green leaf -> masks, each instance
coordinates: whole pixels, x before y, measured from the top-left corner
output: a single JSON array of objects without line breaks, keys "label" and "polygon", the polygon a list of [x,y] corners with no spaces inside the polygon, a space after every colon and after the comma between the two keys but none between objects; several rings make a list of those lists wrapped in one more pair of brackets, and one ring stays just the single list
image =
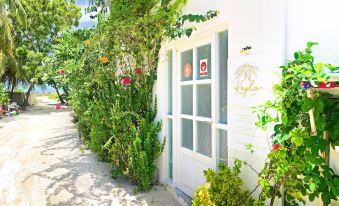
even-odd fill
[{"label": "green leaf", "polygon": [[315,195],[314,194],[310,194],[309,197],[309,199],[312,203],[315,199]]},{"label": "green leaf", "polygon": [[282,123],[283,125],[287,125],[288,119],[286,114],[285,113],[282,117]]},{"label": "green leaf", "polygon": [[313,108],[314,107],[313,104],[313,100],[309,98],[307,98],[303,101],[302,106],[302,112],[307,112]]},{"label": "green leaf", "polygon": [[303,138],[298,136],[294,136],[296,137],[292,137],[292,142],[298,147],[302,145],[303,143]]},{"label": "green leaf", "polygon": [[319,117],[315,119],[315,122],[317,130],[322,131],[324,131],[326,122],[325,123],[325,119],[321,116],[319,116]]},{"label": "green leaf", "polygon": [[297,52],[294,53],[294,58],[297,59],[299,58],[299,53]]},{"label": "green leaf", "polygon": [[337,187],[339,187],[339,177],[334,177],[334,185]]},{"label": "green leaf", "polygon": [[313,192],[314,192],[316,188],[316,184],[313,182],[311,182],[309,186],[310,190]]},{"label": "green leaf", "polygon": [[323,112],[324,104],[322,100],[321,99],[318,99],[314,100],[314,102],[315,108],[319,111],[317,112],[321,112],[319,113]]},{"label": "green leaf", "polygon": [[330,204],[331,203],[331,199],[329,193],[326,191],[322,193],[321,198],[325,204]]}]

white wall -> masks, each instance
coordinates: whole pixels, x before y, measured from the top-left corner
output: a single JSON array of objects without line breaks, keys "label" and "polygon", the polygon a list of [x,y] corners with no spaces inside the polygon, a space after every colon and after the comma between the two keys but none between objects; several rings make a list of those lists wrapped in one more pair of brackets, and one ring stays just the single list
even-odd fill
[{"label": "white wall", "polygon": [[305,48],[306,42],[311,41],[315,41],[319,43],[319,45],[315,47],[315,52],[316,60],[332,63],[339,64],[339,14],[338,10],[339,6],[339,0],[287,0],[287,40],[286,49],[288,58],[294,57],[293,56],[294,51]]},{"label": "white wall", "polygon": [[[205,13],[209,10],[216,10],[220,11],[218,18],[206,23],[195,25],[197,29],[193,34],[194,38],[222,24],[228,28],[229,34],[229,91],[228,95],[229,103],[229,132],[229,160],[231,165],[235,157],[249,162],[259,171],[262,167],[271,143],[266,140],[271,135],[258,130],[254,125],[257,119],[250,108],[273,98],[271,86],[279,80],[279,66],[284,64],[287,58],[293,57],[294,51],[304,48],[307,41],[317,41],[320,45],[316,47],[315,54],[317,60],[339,64],[339,14],[337,10],[339,6],[339,0],[245,0],[189,0],[187,6],[183,9],[184,13]],[[239,96],[234,90],[237,80],[234,73],[238,67],[247,63],[255,65],[260,69],[255,79],[256,83],[262,88],[257,92],[245,97]],[[167,80],[165,51],[177,42],[171,42],[163,46],[158,72],[158,80],[153,92],[158,95],[158,112],[157,119],[164,120],[166,105],[166,86]],[[248,190],[253,188],[257,181],[256,175],[247,168],[243,168],[242,177]],[[167,150],[159,159],[160,177],[161,182],[167,181]],[[252,46],[252,51],[250,55],[240,54],[240,50],[247,46]],[[246,143],[253,143],[255,153],[251,155],[245,148]],[[339,154],[335,152],[336,159],[331,160],[332,164],[339,161]],[[166,124],[160,136],[165,136]],[[339,172],[339,163],[334,168]],[[320,202],[316,202],[311,205],[320,205]],[[175,136],[172,138],[180,138]]]},{"label": "white wall", "polygon": [[[262,132],[255,127],[256,117],[252,112],[251,107],[263,103],[268,99],[272,98],[271,86],[279,79],[275,72],[284,61],[285,31],[284,5],[283,0],[277,0],[273,2],[270,0],[228,0],[224,1],[216,0],[190,0],[184,9],[184,13],[205,13],[209,10],[216,10],[220,11],[218,18],[205,23],[196,25],[197,31],[194,32],[192,37],[197,37],[221,25],[228,27],[229,33],[229,92],[228,96],[229,102],[229,129],[228,133],[229,137],[229,162],[231,165],[236,158],[241,159],[250,163],[258,170],[262,169],[263,163],[270,146],[267,142],[268,134]],[[233,91],[236,84],[234,72],[241,64],[250,63],[255,65],[259,68],[259,72],[256,78],[257,84],[261,87],[260,91],[252,95],[245,97],[241,97]],[[158,96],[158,111],[157,120],[164,120],[166,112],[166,85],[167,81],[166,72],[166,64],[165,51],[176,41],[168,44],[164,44],[158,70],[158,80],[154,89],[155,94]],[[256,174],[244,167],[242,175],[247,189],[253,189],[257,182]],[[159,159],[160,177],[161,182],[166,181],[168,168],[167,167],[167,150],[163,154]],[[247,143],[254,143],[256,152],[252,155],[244,148]],[[240,54],[240,50],[247,46],[252,46],[252,51],[251,55],[246,55]],[[165,136],[166,124],[161,135],[161,137]],[[180,138],[175,136],[172,138]]]}]

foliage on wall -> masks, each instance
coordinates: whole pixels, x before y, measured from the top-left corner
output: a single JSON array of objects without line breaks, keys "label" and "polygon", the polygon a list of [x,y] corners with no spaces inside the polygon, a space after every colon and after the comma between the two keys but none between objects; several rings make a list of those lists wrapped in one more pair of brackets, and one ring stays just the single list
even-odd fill
[{"label": "foliage on wall", "polygon": [[[58,45],[54,49],[54,55],[46,61],[46,72],[43,79],[52,85],[56,85],[64,90],[75,113],[79,131],[90,149],[96,151],[103,160],[112,162],[112,176],[124,175],[128,176],[131,182],[137,185],[139,190],[147,190],[156,180],[156,159],[162,152],[165,142],[165,138],[159,141],[158,134],[161,129],[161,122],[155,122],[157,101],[153,96],[153,87],[157,78],[156,73],[161,45],[164,40],[184,36],[190,36],[194,28],[190,27],[184,29],[183,25],[186,21],[195,22],[205,21],[216,16],[216,12],[210,12],[205,15],[192,15],[180,18],[180,9],[185,4],[184,0],[163,1],[153,0],[129,1],[117,0],[110,3],[99,1],[110,7],[109,12],[101,10],[97,15],[98,21],[97,28],[89,30],[80,30],[63,34]],[[96,10],[96,3],[89,10]]]},{"label": "foliage on wall", "polygon": [[[339,194],[339,176],[334,173],[333,169],[326,164],[324,153],[330,145],[333,147],[339,143],[339,131],[338,127],[339,115],[339,100],[331,99],[331,95],[323,93],[317,92],[311,97],[307,91],[312,87],[316,87],[329,79],[326,70],[337,70],[338,68],[332,65],[314,61],[312,54],[312,47],[317,43],[309,42],[305,50],[301,51],[295,52],[293,60],[288,62],[287,66],[282,66],[282,81],[274,86],[274,92],[277,98],[273,101],[268,101],[263,105],[257,108],[259,121],[257,122],[257,126],[265,130],[270,125],[274,125],[274,132],[271,137],[272,145],[272,150],[268,155],[263,169],[259,174],[259,181],[262,191],[259,197],[262,200],[270,199],[270,205],[274,204],[276,197],[285,197],[285,202],[291,205],[297,205],[301,202],[305,203],[304,197],[308,197],[311,202],[320,197],[325,204],[330,204],[331,200],[338,200]],[[312,110],[314,115],[315,121],[316,131],[312,133],[309,111]],[[329,136],[329,140],[324,139],[324,132],[327,131]]]}]

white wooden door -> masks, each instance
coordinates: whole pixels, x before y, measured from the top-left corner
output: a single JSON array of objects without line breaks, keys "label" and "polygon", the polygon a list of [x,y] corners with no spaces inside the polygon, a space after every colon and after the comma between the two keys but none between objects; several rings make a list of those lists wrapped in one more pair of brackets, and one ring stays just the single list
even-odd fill
[{"label": "white wooden door", "polygon": [[[225,100],[220,105],[219,80],[217,75],[221,73],[219,60],[220,52],[220,34],[225,34],[225,30],[224,33],[216,32],[199,39],[197,39],[177,45],[175,68],[175,89],[174,94],[177,100],[175,118],[173,119],[176,123],[175,135],[178,141],[174,149],[176,153],[176,187],[191,197],[194,197],[194,190],[205,183],[203,171],[209,168],[215,168],[220,158],[227,162],[227,134],[225,135],[227,128],[226,122],[222,123],[220,116],[221,107],[226,106]],[[223,61],[227,63],[227,46],[222,50],[226,52]],[[220,149],[220,140],[219,136],[223,136],[223,148]],[[227,31],[225,37],[227,42]],[[227,84],[227,75],[225,84]],[[225,154],[220,154],[220,151]],[[227,96],[226,90],[225,95]]]}]

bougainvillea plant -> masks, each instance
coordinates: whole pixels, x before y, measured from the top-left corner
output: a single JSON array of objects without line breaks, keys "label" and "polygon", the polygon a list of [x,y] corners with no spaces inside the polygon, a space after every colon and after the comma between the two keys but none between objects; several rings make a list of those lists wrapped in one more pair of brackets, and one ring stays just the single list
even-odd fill
[{"label": "bougainvillea plant", "polygon": [[[312,202],[317,198],[321,198],[325,205],[331,204],[331,200],[338,200],[339,194],[339,177],[327,163],[325,153],[330,145],[333,147],[339,144],[339,104],[338,100],[332,99],[330,94],[313,91],[313,96],[310,96],[308,92],[313,88],[328,84],[328,77],[326,70],[337,70],[337,67],[319,62],[315,63],[312,54],[312,47],[318,43],[309,42],[305,50],[301,51],[295,52],[293,60],[288,62],[287,66],[282,66],[282,77],[281,82],[275,85],[273,90],[276,96],[275,101],[269,101],[265,104],[257,108],[259,121],[257,122],[257,126],[267,131],[269,126],[273,126],[273,134],[271,139],[273,146],[271,151],[268,155],[263,169],[259,174],[259,181],[262,191],[259,197],[262,200],[270,199],[270,205],[273,205],[277,197],[283,197],[285,202],[289,205],[298,205],[305,202],[305,196]],[[315,121],[316,131],[312,132],[309,111],[312,110]],[[324,132],[327,131],[329,139],[324,139]]]},{"label": "bougainvillea plant", "polygon": [[[157,102],[152,93],[154,84],[157,78],[157,69],[159,58],[159,54],[163,41],[170,38],[178,38],[182,36],[190,36],[193,31],[192,27],[183,28],[185,21],[198,22],[205,21],[214,17],[217,12],[210,12],[205,15],[185,15],[181,18],[180,11],[186,0],[168,0],[164,1],[152,0],[127,1],[121,0],[110,1],[96,0],[90,8],[91,12],[98,5],[105,5],[109,10],[100,10],[95,16],[98,20],[98,26],[90,32],[90,37],[86,38],[86,32],[75,32],[62,35],[60,46],[56,47],[57,54],[50,65],[56,65],[52,68],[64,68],[66,75],[61,78],[53,78],[53,80],[59,80],[66,93],[76,116],[78,130],[89,148],[97,152],[101,159],[112,163],[112,176],[124,175],[128,177],[130,181],[138,186],[138,190],[148,190],[156,180],[156,158],[161,154],[166,141],[158,138],[158,134],[161,129],[161,122],[156,122],[155,118],[157,111]],[[79,39],[84,40],[79,45]]]}]

